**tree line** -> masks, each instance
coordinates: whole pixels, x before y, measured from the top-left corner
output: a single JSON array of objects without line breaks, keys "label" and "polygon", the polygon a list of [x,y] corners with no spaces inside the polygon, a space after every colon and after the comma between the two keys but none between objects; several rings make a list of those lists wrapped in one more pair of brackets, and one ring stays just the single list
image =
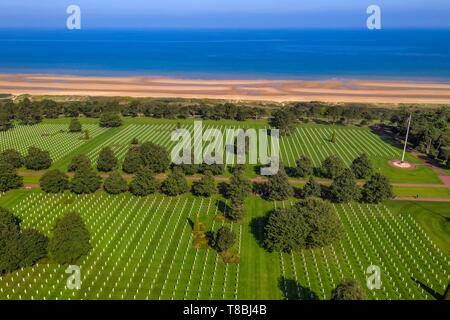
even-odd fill
[{"label": "tree line", "polygon": [[14,122],[24,125],[32,125],[41,122],[44,118],[51,119],[62,117],[79,118],[77,117],[100,118],[100,125],[109,127],[120,126],[121,122],[119,115],[125,117],[135,117],[139,116],[170,119],[184,119],[195,117],[207,120],[217,120],[226,119],[242,121],[249,119],[259,119],[267,116],[268,112],[267,107],[256,104],[248,105],[243,103],[196,101],[182,101],[175,99],[139,99],[128,101],[113,99],[90,98],[82,101],[60,102],[48,99],[37,100],[26,97],[17,101],[7,100],[0,102],[0,131],[5,131],[13,127]]}]

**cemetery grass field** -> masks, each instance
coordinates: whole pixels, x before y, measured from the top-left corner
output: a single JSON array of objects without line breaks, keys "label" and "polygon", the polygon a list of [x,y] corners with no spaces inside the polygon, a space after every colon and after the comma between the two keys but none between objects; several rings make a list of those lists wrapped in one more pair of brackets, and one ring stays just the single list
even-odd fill
[{"label": "cemetery grass field", "polygon": [[[142,142],[151,141],[170,149],[174,144],[170,138],[170,133],[179,124],[183,127],[193,131],[193,119],[185,120],[176,120],[141,118],[125,118],[123,127],[117,128],[103,129],[98,127],[98,119],[81,119],[83,130],[88,129],[90,136],[88,140],[83,139],[83,133],[72,133],[64,132],[67,128],[70,119],[62,118],[58,119],[47,119],[41,124],[33,126],[18,126],[6,132],[0,133],[0,150],[15,148],[24,153],[30,145],[49,150],[54,161],[51,168],[65,170],[73,157],[78,154],[86,154],[95,163],[101,149],[106,146],[110,146],[120,160],[124,158],[132,139],[136,137]],[[334,154],[339,156],[347,165],[351,164],[352,160],[364,152],[368,155],[372,162],[375,170],[381,172],[390,178],[393,183],[442,184],[437,175],[430,167],[418,166],[413,170],[397,170],[389,165],[389,160],[401,159],[402,149],[384,141],[369,129],[353,126],[338,126],[305,124],[297,127],[295,131],[288,137],[283,137],[280,142],[281,158],[285,166],[295,166],[295,162],[301,155],[306,154],[312,159],[314,165],[318,166],[329,155]],[[241,122],[230,120],[212,121],[203,121],[203,129],[216,128],[223,130],[227,128],[253,128],[257,129],[270,128],[265,120],[253,120]],[[329,140],[334,130],[337,135],[337,142],[332,144]],[[419,163],[418,159],[408,153],[407,160],[414,163]],[[255,170],[249,169],[248,174],[252,176],[256,176]],[[30,178],[33,183],[37,179]]]},{"label": "cemetery grass field", "polygon": [[[46,194],[39,190],[22,190],[0,194],[0,206],[10,209],[22,219],[22,228],[35,228],[51,236],[51,228],[58,216],[74,210],[80,213],[90,232],[92,248],[88,255],[81,259],[82,287],[77,292],[66,289],[66,268],[47,260],[40,261],[37,265],[0,277],[0,299],[251,299],[329,299],[333,288],[344,279],[357,279],[365,289],[366,270],[371,265],[379,265],[382,275],[382,289],[366,291],[368,299],[435,299],[442,295],[450,279],[449,265],[450,251],[448,239],[450,235],[448,203],[387,202],[377,205],[354,203],[333,206],[345,228],[346,234],[341,241],[323,249],[305,250],[298,253],[269,253],[261,246],[266,213],[274,208],[291,206],[295,201],[269,202],[255,196],[247,197],[245,219],[239,224],[225,222],[219,217],[227,207],[226,200],[219,197],[203,198],[187,194],[173,198],[157,194],[142,198],[133,197],[128,193],[115,196],[99,191],[91,195],[78,196],[68,192],[56,195]],[[18,126],[0,135],[0,150],[15,148],[24,153],[32,145],[48,150],[54,160],[52,168],[65,170],[73,156],[84,153],[95,163],[101,148],[110,145],[119,159],[123,159],[132,139],[136,137],[142,142],[151,141],[171,149],[170,133],[178,125],[192,129],[193,120],[162,120],[143,118],[125,118],[121,128],[101,129],[95,119],[82,119],[83,129],[89,130],[89,140],[84,139],[82,134],[67,133],[68,119],[45,120],[42,124],[28,127]],[[293,166],[300,155],[307,154],[317,167],[328,155],[337,154],[347,165],[364,151],[368,154],[376,170],[388,176],[395,183],[441,184],[437,174],[428,167],[420,166],[413,170],[394,170],[387,161],[401,158],[402,149],[386,142],[367,128],[352,126],[332,126],[305,124],[297,127],[293,134],[281,140],[281,156],[286,166]],[[192,239],[192,224],[196,219],[205,224],[207,230],[216,230],[225,223],[236,233],[238,240],[233,250],[240,258],[240,264],[225,264],[213,249],[194,249]],[[204,128],[268,128],[267,121],[216,121],[203,121]],[[428,190],[399,188],[401,195],[418,194],[425,196],[434,190],[436,198],[445,195],[447,189],[432,189]],[[25,177],[25,183],[38,183],[39,177],[30,174]],[[332,144],[329,140],[334,130],[338,141]],[[409,162],[420,163],[411,155],[407,155]],[[257,176],[251,169],[248,175]]]},{"label": "cemetery grass field", "polygon": [[[441,220],[449,217],[444,203],[425,204],[388,202],[378,205],[355,204],[333,205],[346,229],[346,236],[341,242],[322,249],[304,250],[300,253],[269,253],[260,246],[265,214],[274,207],[289,206],[292,202],[268,202],[253,196],[246,200],[247,216],[241,224],[229,224],[216,218],[226,208],[219,197],[200,198],[187,195],[171,198],[158,194],[143,198],[135,198],[128,194],[113,196],[100,192],[92,195],[78,196],[68,193],[56,195],[49,195],[37,190],[32,191],[16,190],[0,196],[0,205],[12,209],[22,220],[23,227],[33,227],[48,234],[56,218],[65,212],[75,210],[80,212],[92,236],[92,251],[79,262],[82,272],[82,288],[77,291],[67,290],[65,267],[45,260],[32,267],[9,274],[0,279],[0,299],[304,299],[329,299],[333,288],[343,279],[354,278],[365,284],[367,266],[374,264],[380,266],[382,273],[382,290],[366,290],[369,299],[433,299],[444,293],[450,275],[448,269],[450,249],[448,245],[449,225]],[[193,249],[191,222],[198,218],[208,229],[217,230],[223,223],[228,225],[239,235],[235,250],[240,256],[241,264],[225,264],[213,249]]]}]

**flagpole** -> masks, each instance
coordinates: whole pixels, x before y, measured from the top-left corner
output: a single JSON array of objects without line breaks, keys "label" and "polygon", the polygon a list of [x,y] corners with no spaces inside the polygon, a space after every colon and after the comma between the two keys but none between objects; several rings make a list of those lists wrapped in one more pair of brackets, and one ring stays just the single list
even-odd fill
[{"label": "flagpole", "polygon": [[412,118],[412,114],[411,113],[409,117],[407,131],[405,141],[403,153],[401,162],[404,163],[404,161],[406,153],[407,145],[410,129],[411,122]]}]

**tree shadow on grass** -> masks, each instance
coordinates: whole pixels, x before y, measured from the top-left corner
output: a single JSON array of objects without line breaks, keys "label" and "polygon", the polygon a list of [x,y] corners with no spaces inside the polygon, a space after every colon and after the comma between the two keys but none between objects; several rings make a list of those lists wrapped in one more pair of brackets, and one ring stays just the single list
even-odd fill
[{"label": "tree shadow on grass", "polygon": [[438,300],[442,300],[444,297],[444,296],[440,294],[419,280],[413,277],[410,278],[420,287],[427,292],[436,299]]},{"label": "tree shadow on grass", "polygon": [[228,213],[231,210],[229,206],[222,200],[217,200],[216,202],[216,206],[221,214],[225,216],[227,211]]},{"label": "tree shadow on grass", "polygon": [[288,279],[282,276],[278,280],[278,285],[283,294],[285,300],[320,300],[316,293],[309,288],[303,286],[294,279]]},{"label": "tree shadow on grass", "polygon": [[193,231],[194,227],[194,222],[191,218],[187,217],[187,222],[188,220],[189,225]]},{"label": "tree shadow on grass", "polygon": [[264,228],[267,222],[267,216],[264,216],[260,217],[256,217],[251,220],[249,225],[252,234],[257,243],[260,247],[265,249],[264,242]]}]

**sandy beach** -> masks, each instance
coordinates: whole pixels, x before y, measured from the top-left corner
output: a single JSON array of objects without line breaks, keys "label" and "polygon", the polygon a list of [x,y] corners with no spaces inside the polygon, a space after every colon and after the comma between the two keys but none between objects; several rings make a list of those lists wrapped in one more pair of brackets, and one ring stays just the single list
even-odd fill
[{"label": "sandy beach", "polygon": [[17,74],[0,74],[0,93],[43,95],[107,96],[156,97],[225,99],[230,100],[263,100],[280,102],[287,101],[357,102],[376,103],[425,103],[446,104],[450,103],[450,84],[440,83],[397,81],[353,80],[326,80],[320,81],[284,80],[196,80],[155,77],[98,77],[55,75]]}]

